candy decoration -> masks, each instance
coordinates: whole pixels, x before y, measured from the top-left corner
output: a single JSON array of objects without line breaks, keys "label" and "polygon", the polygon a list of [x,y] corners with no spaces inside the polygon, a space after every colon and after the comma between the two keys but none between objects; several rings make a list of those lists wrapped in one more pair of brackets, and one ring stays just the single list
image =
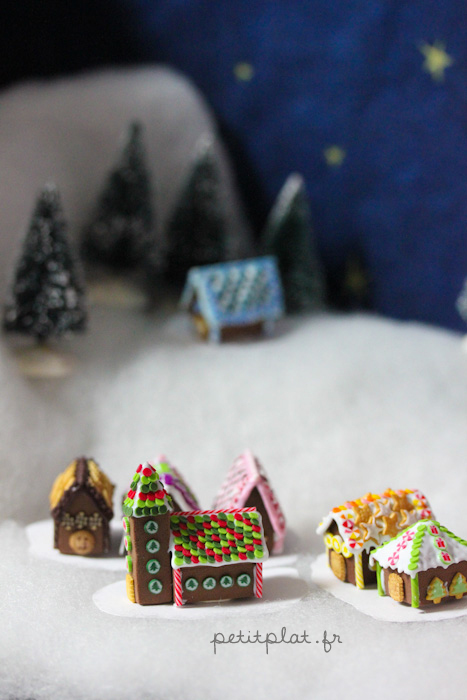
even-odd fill
[{"label": "candy decoration", "polygon": [[255,584],[254,593],[256,598],[262,598],[263,586],[263,566],[260,562],[255,569]]},{"label": "candy decoration", "polygon": [[127,574],[126,577],[126,590],[127,596],[131,603],[136,603],[135,594],[134,581],[133,577],[129,574]]},{"label": "candy decoration", "polygon": [[447,584],[437,577],[434,577],[430,583],[427,588],[426,600],[430,600],[435,604],[439,604],[441,601],[441,599],[449,595]]},{"label": "candy decoration", "polygon": [[382,583],[382,576],[381,567],[378,561],[377,563],[376,561],[377,582],[377,587],[379,596],[384,596],[385,594]]},{"label": "candy decoration", "polygon": [[149,574],[157,574],[160,570],[161,566],[159,561],[156,559],[149,559],[146,564],[146,568]]},{"label": "candy decoration", "polygon": [[327,549],[332,548],[333,536],[331,533],[327,533],[324,537],[324,542]]},{"label": "candy decoration", "polygon": [[202,584],[204,589],[207,590],[211,590],[215,588],[216,584],[216,580],[214,577],[210,576],[204,579]]},{"label": "candy decoration", "polygon": [[158,523],[154,520],[148,520],[144,525],[144,531],[148,534],[154,534],[158,532],[159,527]]},{"label": "candy decoration", "polygon": [[152,539],[146,543],[146,549],[149,553],[153,554],[158,552],[160,549],[160,544],[158,540]]},{"label": "candy decoration", "polygon": [[334,536],[332,540],[332,546],[335,552],[339,554],[341,551],[341,549],[343,541],[341,537],[339,536]]},{"label": "candy decoration", "polygon": [[458,599],[461,599],[466,592],[467,594],[467,582],[465,576],[459,572],[455,574],[455,575],[450,585],[449,590],[449,595],[454,596]]},{"label": "candy decoration", "polygon": [[130,525],[129,518],[125,516],[124,518],[123,516],[122,523],[124,532],[129,533],[130,531]]},{"label": "candy decoration", "polygon": [[355,554],[354,560],[355,562],[355,580],[357,588],[362,589],[364,588],[363,565],[362,567],[362,555],[360,551],[359,553]]},{"label": "candy decoration", "polygon": [[132,557],[129,555],[127,555],[126,558],[126,567],[129,574],[133,573],[132,572],[133,567],[132,562]]},{"label": "candy decoration", "polygon": [[150,592],[157,595],[158,594],[162,591],[163,587],[163,586],[160,580],[155,578],[150,580],[148,584],[148,588]]},{"label": "candy decoration", "polygon": [[251,582],[251,578],[249,574],[245,573],[240,575],[237,578],[237,584],[241,587],[245,587],[249,586]]},{"label": "candy decoration", "polygon": [[411,579],[411,607],[418,608],[420,604],[419,597],[419,586],[418,575]]},{"label": "candy decoration", "polygon": [[192,577],[190,577],[184,582],[184,586],[186,590],[191,591],[195,591],[198,587],[198,582],[196,578]]},{"label": "candy decoration", "polygon": [[183,606],[182,587],[182,575],[180,569],[173,569],[173,579],[174,601],[176,606]]},{"label": "candy decoration", "polygon": [[[234,582],[233,578],[229,575],[225,575],[220,578],[220,585],[224,588],[229,588],[233,586]],[[262,566],[261,564],[258,566]]]},{"label": "candy decoration", "polygon": [[132,544],[131,537],[128,535],[127,534],[124,538],[124,544],[125,548],[129,553],[132,549]]}]

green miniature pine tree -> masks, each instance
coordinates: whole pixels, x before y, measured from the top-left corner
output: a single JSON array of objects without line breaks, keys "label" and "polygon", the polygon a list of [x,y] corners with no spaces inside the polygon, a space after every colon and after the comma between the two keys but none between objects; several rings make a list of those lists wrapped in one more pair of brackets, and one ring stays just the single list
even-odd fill
[{"label": "green miniature pine tree", "polygon": [[83,281],[80,267],[72,252],[67,237],[67,229],[62,210],[59,194],[55,185],[50,184],[44,187],[37,200],[28,232],[24,241],[22,254],[17,267],[12,288],[11,298],[6,305],[3,323],[4,330],[31,335],[42,341],[50,337],[60,336],[67,332],[84,331],[86,323],[86,316]]},{"label": "green miniature pine tree", "polygon": [[467,582],[465,577],[462,573],[458,572],[455,575],[450,585],[449,590],[449,595],[461,599],[466,592],[467,594]]},{"label": "green miniature pine tree", "polygon": [[269,216],[263,235],[263,250],[265,254],[271,254],[277,257],[284,290],[286,307],[289,312],[296,312],[319,309],[324,305],[325,291],[323,272],[313,248],[311,218],[303,178],[297,174],[293,174],[288,177]]},{"label": "green miniature pine tree", "polygon": [[426,599],[432,601],[436,604],[440,603],[441,599],[449,595],[446,584],[442,580],[437,577],[435,577],[428,586],[426,595]]},{"label": "green miniature pine tree", "polygon": [[184,282],[189,269],[194,266],[220,262],[225,259],[226,246],[224,206],[220,194],[220,175],[214,152],[212,141],[206,137],[202,137],[197,145],[197,150],[194,161],[168,224],[167,235],[167,249],[166,274],[169,281],[179,284]]},{"label": "green miniature pine tree", "polygon": [[108,176],[98,201],[94,220],[84,231],[82,245],[83,253],[89,260],[99,262],[115,268],[131,268],[141,264],[147,264],[148,258],[153,259],[157,251],[152,204],[150,178],[146,165],[141,125],[135,122],[130,125],[124,145],[118,161]]}]

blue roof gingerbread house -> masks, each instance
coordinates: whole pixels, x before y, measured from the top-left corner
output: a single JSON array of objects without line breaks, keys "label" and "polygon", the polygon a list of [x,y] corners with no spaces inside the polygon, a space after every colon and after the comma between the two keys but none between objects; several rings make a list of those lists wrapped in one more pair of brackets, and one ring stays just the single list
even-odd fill
[{"label": "blue roof gingerbread house", "polygon": [[198,331],[203,338],[213,341],[227,340],[233,338],[246,331],[254,333],[271,332],[276,322],[284,313],[284,307],[282,287],[275,257],[266,256],[257,258],[216,264],[192,268],[189,272],[181,301],[182,307],[190,312]]}]

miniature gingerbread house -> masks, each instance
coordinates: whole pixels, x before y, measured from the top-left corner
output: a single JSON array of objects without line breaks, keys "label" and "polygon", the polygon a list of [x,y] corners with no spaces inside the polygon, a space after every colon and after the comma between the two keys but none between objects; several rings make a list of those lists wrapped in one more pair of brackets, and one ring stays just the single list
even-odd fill
[{"label": "miniature gingerbread house", "polygon": [[218,494],[213,507],[217,509],[254,507],[261,514],[266,543],[269,551],[273,554],[278,554],[283,551],[286,529],[286,523],[282,510],[269,482],[263,467],[251,451],[248,449],[234,461]]},{"label": "miniature gingerbread house", "polygon": [[54,547],[64,554],[93,555],[100,555],[108,551],[110,543],[109,523],[113,516],[112,501],[114,487],[108,478],[99,468],[94,460],[82,457],[73,461],[55,480],[50,495],[51,514],[54,520]]},{"label": "miniature gingerbread house", "polygon": [[416,608],[429,606],[462,598],[467,591],[467,541],[461,539],[434,520],[422,520],[404,530],[391,540],[372,552],[369,560],[376,565],[378,591],[380,595],[388,595],[398,602],[406,603]]},{"label": "miniature gingerbread house", "polygon": [[151,605],[175,602],[176,606],[203,601],[216,601],[262,595],[262,563],[268,556],[260,515],[254,508],[201,511],[174,511],[172,500],[153,466],[146,462],[137,469],[125,502],[123,523],[127,556],[127,594],[130,600],[143,605]]},{"label": "miniature gingerbread house", "polygon": [[351,583],[361,589],[368,585],[376,582],[376,571],[370,564],[369,557],[371,551],[388,541],[408,526],[420,520],[432,517],[432,512],[428,501],[420,491],[407,489],[396,491],[389,489],[381,495],[368,493],[365,497],[334,508],[323,520],[317,529],[317,533],[323,535],[328,555],[329,565],[336,577],[345,582]]},{"label": "miniature gingerbread house", "polygon": [[179,511],[196,510],[201,509],[197,499],[180,470],[173,465],[164,455],[160,455],[157,461],[151,462],[151,464],[157,471],[165,489],[172,499],[174,509]]},{"label": "miniature gingerbread house", "polygon": [[276,322],[284,313],[283,293],[275,257],[262,257],[248,260],[222,263],[193,268],[189,271],[181,302],[182,307],[189,311],[196,327],[202,338],[214,341],[228,340],[246,332],[257,334],[264,332],[271,332]]}]

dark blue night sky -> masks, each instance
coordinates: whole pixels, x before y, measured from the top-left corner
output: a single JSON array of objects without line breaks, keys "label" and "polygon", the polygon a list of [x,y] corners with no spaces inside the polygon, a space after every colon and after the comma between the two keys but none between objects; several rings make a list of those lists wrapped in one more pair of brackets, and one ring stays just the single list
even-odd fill
[{"label": "dark blue night sky", "polygon": [[[305,176],[319,247],[331,280],[338,279],[350,254],[356,253],[366,261],[372,281],[372,304],[378,311],[400,319],[418,319],[465,331],[465,325],[456,311],[455,302],[467,273],[467,3],[463,0],[308,0],[231,0],[212,2],[197,0],[83,0],[76,4],[50,0],[33,3],[19,0],[11,4],[11,25],[4,29],[3,44],[10,54],[0,73],[19,55],[24,62],[2,80],[69,71],[101,64],[156,61],[168,63],[190,76],[209,101],[231,153],[243,197],[254,226],[259,230],[277,193],[289,173],[297,170]],[[29,64],[20,47],[28,45]]]},{"label": "dark blue night sky", "polygon": [[454,306],[467,271],[467,62],[467,4],[462,0],[433,1],[317,0],[310,2],[268,2],[257,0],[213,3],[194,0],[132,0],[146,57],[170,63],[189,75],[207,97],[226,132],[239,147],[238,176],[248,201],[249,184],[256,199],[256,223],[260,223],[288,174],[295,170],[305,175],[320,249],[329,271],[339,270],[347,256],[355,250],[365,257],[373,283],[373,304],[377,310],[398,318],[424,320],[455,328],[465,328]]}]

